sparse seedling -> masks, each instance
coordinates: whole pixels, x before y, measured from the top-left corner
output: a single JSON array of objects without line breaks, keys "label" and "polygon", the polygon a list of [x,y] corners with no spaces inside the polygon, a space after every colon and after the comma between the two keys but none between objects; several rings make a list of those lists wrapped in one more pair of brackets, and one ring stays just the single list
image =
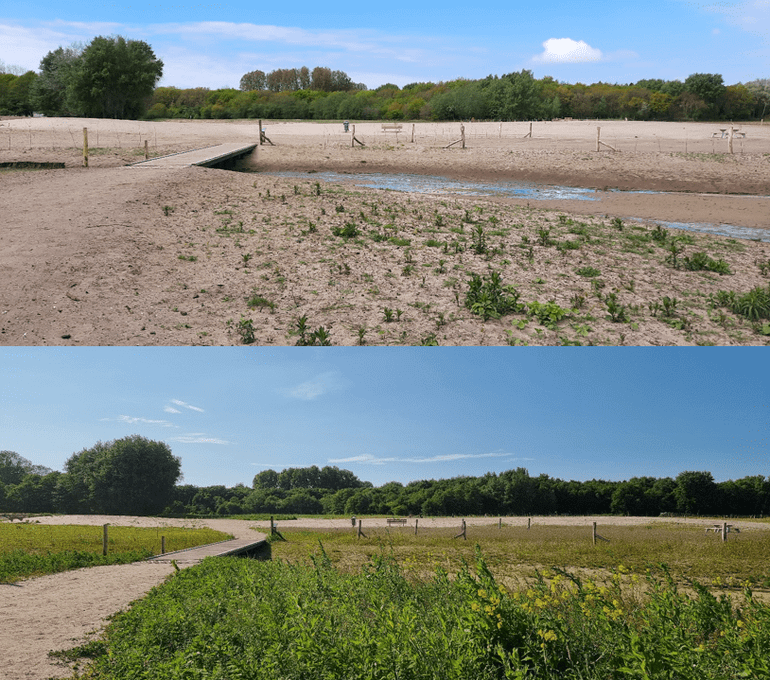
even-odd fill
[{"label": "sparse seedling", "polygon": [[610,316],[610,320],[615,323],[622,323],[628,321],[627,308],[618,301],[617,294],[614,292],[608,294],[604,299],[607,310]]},{"label": "sparse seedling", "polygon": [[242,344],[253,344],[255,341],[255,331],[252,320],[248,319],[241,315],[240,319],[236,327],[236,330],[240,336]]}]

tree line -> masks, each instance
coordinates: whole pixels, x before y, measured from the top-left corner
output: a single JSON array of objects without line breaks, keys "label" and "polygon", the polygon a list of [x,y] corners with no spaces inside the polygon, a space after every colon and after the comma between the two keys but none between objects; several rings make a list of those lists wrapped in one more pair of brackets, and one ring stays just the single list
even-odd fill
[{"label": "tree line", "polygon": [[696,73],[683,80],[644,79],[632,84],[567,84],[547,76],[537,80],[529,69],[480,79],[458,79],[446,82],[419,82],[400,87],[388,83],[370,91],[363,83],[354,83],[346,72],[322,67],[280,68],[267,73],[257,69],[244,74],[237,89],[156,87],[164,67],[146,42],[99,35],[87,45],[76,44],[51,51],[41,61],[38,72],[18,73],[22,69],[0,65],[0,115],[30,115],[37,111],[49,116],[91,116],[113,118],[234,118],[347,120],[548,120],[556,118],[657,120],[666,121],[763,119],[770,111],[770,78],[726,85],[721,74]]},{"label": "tree line", "polygon": [[770,111],[770,79],[758,80],[745,84],[725,85],[721,74],[693,74],[683,81],[648,79],[625,85],[597,83],[591,85],[561,83],[550,77],[536,79],[528,70],[476,80],[461,79],[438,83],[412,83],[401,88],[390,83],[371,90],[361,85],[346,89],[331,87],[328,79],[316,88],[314,78],[303,80],[291,70],[278,70],[274,83],[268,80],[272,74],[253,72],[243,76],[240,89],[208,90],[204,88],[180,89],[169,87],[157,88],[149,104],[147,118],[234,118],[347,120],[489,120],[500,121],[580,118],[676,121],[761,119]]},{"label": "tree line", "polygon": [[350,471],[333,466],[265,470],[254,476],[251,486],[199,486],[179,484],[182,463],[166,445],[136,435],[94,446],[70,456],[62,473],[36,465],[13,451],[0,451],[0,512],[39,513],[45,512],[190,516],[219,516],[258,513],[289,514],[466,516],[479,515],[614,515],[657,516],[664,514],[735,516],[764,516],[770,513],[770,478],[759,475],[717,483],[708,471],[685,471],[673,478],[636,477],[622,481],[566,481],[543,474],[533,477],[522,467],[503,472],[436,480],[421,480],[403,484],[394,481],[376,488]]}]

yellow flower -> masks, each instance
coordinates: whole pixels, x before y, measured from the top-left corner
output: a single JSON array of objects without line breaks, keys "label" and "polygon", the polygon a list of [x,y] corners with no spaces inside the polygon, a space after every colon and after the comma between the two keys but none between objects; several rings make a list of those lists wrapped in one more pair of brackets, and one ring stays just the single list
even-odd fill
[{"label": "yellow flower", "polygon": [[738,628],[743,628],[745,624],[744,623],[742,620],[738,620],[736,624]]},{"label": "yellow flower", "polygon": [[538,630],[536,633],[546,641],[553,641],[557,639],[557,636],[555,632],[551,630]]},{"label": "yellow flower", "polygon": [[625,574],[630,573],[630,569],[621,564],[618,566],[618,570],[621,574]]},{"label": "yellow flower", "polygon": [[478,590],[478,596],[483,599],[487,599],[488,596],[486,590],[482,589]]},{"label": "yellow flower", "polygon": [[474,611],[479,611],[481,607],[480,606],[478,603],[474,602],[471,605],[471,609]]}]

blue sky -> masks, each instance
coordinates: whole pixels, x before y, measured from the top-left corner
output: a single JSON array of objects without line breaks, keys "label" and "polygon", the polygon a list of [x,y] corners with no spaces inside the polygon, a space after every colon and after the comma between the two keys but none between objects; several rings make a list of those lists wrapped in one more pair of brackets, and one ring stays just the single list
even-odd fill
[{"label": "blue sky", "polygon": [[413,82],[476,78],[529,69],[539,78],[548,75],[565,82],[634,82],[643,78],[682,79],[695,72],[721,73],[728,84],[770,77],[770,0],[741,0],[730,2],[693,2],[689,0],[542,2],[529,3],[482,0],[472,3],[449,0],[320,3],[301,0],[284,3],[237,2],[195,3],[139,0],[131,3],[43,0],[14,3],[6,0],[0,8],[0,62],[36,70],[46,52],[100,35],[119,35],[148,42],[166,65],[162,85],[182,87],[238,87],[241,76],[250,70],[324,66],[344,72],[371,88],[390,82],[401,86]]},{"label": "blue sky", "polygon": [[38,464],[61,470],[68,456],[94,444],[134,434],[166,442],[181,460],[186,483],[199,485],[250,483],[256,473],[271,468],[335,465],[375,484],[499,472],[518,467],[564,479],[627,479],[634,476],[674,477],[683,470],[710,470],[718,482],[756,474],[770,475],[770,366],[765,349],[605,348],[435,348],[14,348],[0,350],[0,450],[12,450]]}]

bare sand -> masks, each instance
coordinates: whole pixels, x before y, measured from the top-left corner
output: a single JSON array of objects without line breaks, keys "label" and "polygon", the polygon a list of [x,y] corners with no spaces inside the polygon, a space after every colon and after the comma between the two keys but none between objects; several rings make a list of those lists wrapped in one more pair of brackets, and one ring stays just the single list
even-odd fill
[{"label": "bare sand", "polygon": [[[69,649],[95,638],[111,615],[128,607],[166,579],[173,571],[172,564],[142,563],[83,569],[25,580],[15,584],[0,584],[0,646],[3,658],[2,679],[7,680],[44,680],[72,675],[69,668],[48,656],[48,651]],[[162,526],[205,526],[232,534],[236,538],[255,537],[255,530],[269,531],[269,523],[233,520],[183,520],[121,516],[58,515],[34,518],[34,521],[46,524],[103,525],[151,527]],[[657,522],[670,523],[672,519],[633,517],[532,517],[532,525],[590,526],[594,520],[601,525],[646,525]],[[334,520],[311,518],[279,521],[279,530],[288,528],[325,529],[351,529],[351,519]],[[419,526],[425,529],[459,527],[461,518],[419,518]],[[474,517],[466,519],[468,528],[498,523],[498,517]],[[366,527],[387,527],[386,518],[365,518]],[[714,520],[689,519],[675,521],[697,526],[709,526]],[[501,518],[507,524],[526,524],[527,517]],[[742,524],[743,530],[768,529],[768,524]]]},{"label": "bare sand", "polygon": [[[201,168],[154,170],[124,167],[144,158],[145,140],[151,153],[162,155],[225,142],[253,143],[259,136],[257,121],[180,121],[154,122],[37,118],[0,120],[0,161],[65,162],[65,170],[0,171],[0,277],[0,345],[229,345],[243,342],[236,327],[241,317],[252,322],[256,345],[294,345],[296,319],[306,315],[311,326],[331,329],[332,344],[356,345],[362,328],[366,344],[418,344],[432,334],[445,345],[503,345],[512,339],[529,344],[559,344],[564,335],[596,344],[766,344],[747,324],[729,316],[713,324],[704,300],[719,289],[745,290],[768,283],[757,264],[768,260],[768,244],[743,241],[734,249],[726,238],[700,246],[716,258],[730,252],[731,277],[716,277],[663,266],[662,257],[642,258],[625,251],[601,250],[588,263],[579,250],[555,258],[535,247],[535,264],[515,260],[523,236],[536,243],[538,228],[566,218],[594,223],[637,217],[650,222],[702,222],[770,229],[770,126],[740,125],[746,136],[734,138],[731,156],[717,124],[571,121],[533,123],[531,138],[528,123],[465,123],[466,148],[446,147],[460,136],[460,123],[415,123],[404,123],[401,133],[383,132],[380,123],[356,123],[354,135],[366,145],[353,148],[340,123],[263,122],[269,140],[241,167],[258,174]],[[576,322],[565,332],[511,328],[511,319],[481,321],[460,305],[467,272],[488,270],[490,262],[467,251],[443,273],[438,249],[424,246],[435,211],[458,216],[474,211],[499,216],[500,248],[509,264],[492,263],[527,296],[568,306],[572,295],[587,293],[591,323]],[[468,180],[524,180],[594,189],[596,201],[538,201],[524,199],[405,194],[327,184],[317,197],[313,173],[324,170],[432,174]],[[575,270],[586,263],[601,269],[606,291],[620,290],[627,305],[643,311],[654,300],[667,295],[693,305],[682,330],[649,315],[622,326],[608,321]],[[363,248],[336,240],[329,231],[347,221],[370,218],[374,203],[403,218],[392,225],[411,245],[371,244]],[[383,324],[383,308],[406,310],[401,324]],[[306,172],[306,179],[281,179],[264,173],[283,170]],[[245,303],[255,292],[276,306],[251,309]],[[82,168],[83,127],[89,129],[89,168]],[[596,150],[597,125],[604,141],[618,151]],[[435,238],[453,238],[447,227]],[[406,268],[421,276],[401,275]]]}]

